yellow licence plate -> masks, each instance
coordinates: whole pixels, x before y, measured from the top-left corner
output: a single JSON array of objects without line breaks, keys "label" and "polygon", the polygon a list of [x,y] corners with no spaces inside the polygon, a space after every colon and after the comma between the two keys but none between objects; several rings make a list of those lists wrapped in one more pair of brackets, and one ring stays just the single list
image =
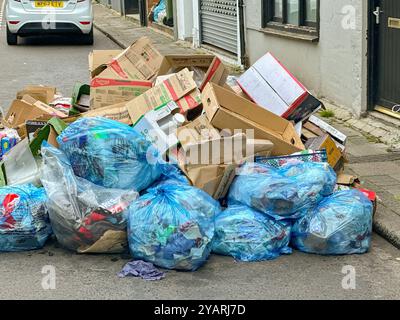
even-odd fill
[{"label": "yellow licence plate", "polygon": [[47,7],[62,8],[63,6],[63,2],[61,1],[35,1],[35,7]]}]

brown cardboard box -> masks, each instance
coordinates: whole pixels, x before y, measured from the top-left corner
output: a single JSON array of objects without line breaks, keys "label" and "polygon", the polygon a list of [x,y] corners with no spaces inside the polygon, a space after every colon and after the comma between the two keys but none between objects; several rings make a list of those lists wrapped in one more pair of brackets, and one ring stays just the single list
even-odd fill
[{"label": "brown cardboard box", "polygon": [[159,69],[163,59],[163,57],[153,45],[148,37],[143,37],[139,39],[113,59],[105,70],[101,72],[98,76],[104,78],[123,80],[150,80],[155,76]]},{"label": "brown cardboard box", "polygon": [[247,139],[244,134],[237,134],[232,136],[222,137],[207,140],[203,140],[192,144],[188,144],[182,148],[185,158],[190,165],[195,164],[195,165],[199,164],[206,165],[241,163],[255,155],[260,156],[270,156],[274,146],[273,143],[268,140],[261,140]]},{"label": "brown cardboard box", "polygon": [[182,148],[186,149],[186,146],[200,142],[206,140],[217,139],[221,137],[220,133],[210,123],[207,118],[205,114],[203,114],[193,121],[189,123],[182,127],[178,128],[177,133],[178,138],[182,146]]},{"label": "brown cardboard box", "polygon": [[66,118],[67,116],[63,113],[49,106],[42,102],[31,97],[27,95],[24,95],[21,100],[14,100],[11,105],[6,116],[5,120],[9,127],[15,128],[21,125],[24,125],[26,120],[31,120],[38,119],[42,116],[46,115],[51,116],[55,116],[61,118]]},{"label": "brown cardboard box", "polygon": [[17,99],[21,100],[24,95],[28,95],[35,99],[40,101],[46,104],[50,104],[54,99],[54,97],[56,93],[56,88],[54,87],[42,86],[36,86],[33,85],[25,87],[22,91],[17,92],[16,99]]},{"label": "brown cardboard box", "polygon": [[90,95],[90,101],[91,109],[95,109],[105,107],[116,104],[122,102],[126,102],[131,100],[139,96],[152,87],[152,82],[144,80],[119,80],[95,77],[91,82]]},{"label": "brown cardboard box", "polygon": [[337,183],[338,185],[342,185],[356,187],[360,187],[360,182],[358,177],[356,176],[342,173],[337,176]]},{"label": "brown cardboard box", "polygon": [[99,74],[106,69],[108,65],[114,57],[118,56],[122,51],[123,50],[95,50],[91,52],[90,52],[88,57],[89,63],[89,71],[92,79],[93,78],[95,77]]},{"label": "brown cardboard box", "polygon": [[185,69],[172,76],[161,84],[152,88],[133,100],[128,102],[126,105],[133,124],[135,124],[139,119],[143,115],[147,112],[164,105],[172,101],[176,102],[196,89],[197,87],[188,69]]},{"label": "brown cardboard box", "polygon": [[236,169],[239,165],[233,164],[226,165],[222,164],[220,165],[204,165],[180,167],[192,184],[194,186],[206,192],[215,199],[220,199],[224,197],[227,193],[232,182],[235,177],[236,173]]},{"label": "brown cardboard box", "polygon": [[186,161],[191,165],[213,165],[237,163],[241,163],[246,157],[247,137],[241,133],[231,136],[221,137],[207,140],[203,140],[190,144],[188,144],[183,148]]},{"label": "brown cardboard box", "polygon": [[[247,139],[247,150],[253,150],[254,156],[256,156],[269,157],[271,154],[274,147],[273,143],[271,141],[262,139]],[[251,148],[251,149],[248,148],[252,147]]]},{"label": "brown cardboard box", "polygon": [[[252,161],[253,155],[262,155],[269,156],[274,146],[270,141],[247,139],[242,133],[232,137],[222,137],[212,140],[201,140],[197,143],[186,145],[186,149],[181,148],[176,156],[179,166],[193,186],[200,188],[216,199],[220,199],[226,195],[235,176],[237,167],[245,161]],[[226,153],[224,149],[224,141],[229,140],[228,146],[234,144],[233,152]],[[216,145],[219,146],[219,152],[214,153],[212,148]],[[249,151],[254,151],[250,156]],[[206,150],[205,154],[200,153]],[[194,138],[199,138],[202,136],[198,136]],[[193,150],[195,154],[191,154]],[[206,163],[203,163],[204,159]]]},{"label": "brown cardboard box", "polygon": [[251,101],[251,98],[239,87],[241,86],[230,86],[229,84],[225,83],[223,86],[224,88],[233,92],[241,97]]},{"label": "brown cardboard box", "polygon": [[212,82],[221,85],[221,86],[225,84],[228,74],[227,70],[219,58],[213,55],[199,54],[192,55],[168,55],[164,56],[163,60],[157,75],[166,75],[171,73],[175,73],[185,68],[190,68],[188,69],[196,68],[204,72],[204,77],[197,83],[200,83],[199,88],[202,91],[208,82]]},{"label": "brown cardboard box", "polygon": [[196,87],[194,90],[177,101],[176,102],[177,104],[180,108],[180,113],[185,114],[195,109],[200,106],[201,102],[201,92]]},{"label": "brown cardboard box", "polygon": [[310,122],[307,122],[303,124],[303,129],[305,129],[312,133],[316,136],[321,136],[325,134],[326,133],[317,126]]},{"label": "brown cardboard box", "polygon": [[126,107],[126,102],[122,102],[122,103],[115,104],[113,105],[100,108],[86,112],[82,114],[82,117],[102,117],[121,122],[130,125],[132,124],[128,111]]},{"label": "brown cardboard box", "polygon": [[193,164],[186,164],[187,160],[185,157],[183,149],[176,149],[171,151],[176,159],[179,167],[188,179],[192,185],[202,189],[215,199],[221,199],[227,194],[230,185],[235,177],[238,164],[197,165]]},{"label": "brown cardboard box", "polygon": [[221,130],[226,129],[232,130],[239,129],[243,130],[250,129],[254,129],[254,138],[270,140],[275,145],[271,155],[286,155],[305,150],[304,146],[296,132],[292,123],[247,100],[224,88],[209,82],[203,92],[202,99],[203,107],[210,122],[213,126]]},{"label": "brown cardboard box", "polygon": [[317,151],[317,150],[321,150],[326,149],[328,159],[328,163],[330,164],[332,168],[335,168],[339,161],[342,157],[342,154],[329,134],[325,134],[319,137],[310,139],[306,144],[306,148],[309,149]]}]

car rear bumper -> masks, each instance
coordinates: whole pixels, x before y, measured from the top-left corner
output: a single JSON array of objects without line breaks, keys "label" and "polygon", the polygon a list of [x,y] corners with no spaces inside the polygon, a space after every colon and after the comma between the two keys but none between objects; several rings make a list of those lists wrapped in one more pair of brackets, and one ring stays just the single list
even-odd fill
[{"label": "car rear bumper", "polygon": [[83,34],[82,30],[72,23],[66,23],[58,22],[54,23],[44,24],[40,22],[30,22],[25,24],[17,30],[18,35],[23,36],[33,35],[46,34]]},{"label": "car rear bumper", "polygon": [[26,11],[21,7],[16,4],[6,6],[6,20],[8,28],[12,33],[16,33],[19,35],[47,34],[76,33],[87,34],[92,30],[93,22],[93,12],[91,6],[77,6],[72,12],[30,12]]}]

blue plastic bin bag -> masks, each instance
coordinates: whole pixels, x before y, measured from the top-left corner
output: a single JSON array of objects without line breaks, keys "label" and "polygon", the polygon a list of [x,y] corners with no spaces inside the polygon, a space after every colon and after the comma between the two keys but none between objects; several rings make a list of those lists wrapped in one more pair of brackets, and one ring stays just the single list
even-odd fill
[{"label": "blue plastic bin bag", "polygon": [[136,132],[129,126],[119,122],[104,118],[96,117],[92,118],[83,118],[79,119],[66,128],[57,138],[60,148],[67,156],[73,168],[76,175],[93,183],[107,188],[128,189],[132,189],[140,191],[150,186],[153,182],[159,178],[161,171],[156,151],[148,141]]},{"label": "blue plastic bin bag", "polygon": [[289,164],[281,168],[275,168],[272,166],[256,163],[246,163],[239,170],[238,175],[231,186],[228,197],[228,204],[237,204],[241,203],[246,205],[271,216],[278,220],[287,219],[295,219],[301,216],[301,210],[309,208],[316,204],[324,197],[333,193],[336,183],[336,175],[332,168],[326,163],[309,163]]},{"label": "blue plastic bin bag", "polygon": [[223,212],[216,216],[215,229],[215,237],[213,242],[212,251],[218,254],[232,256],[236,259],[242,261],[256,261],[271,260],[277,258],[283,254],[289,254],[293,251],[289,248],[291,224],[289,222],[277,221],[270,217],[244,205],[234,205],[229,207]]},{"label": "blue plastic bin bag", "polygon": [[370,248],[372,229],[373,206],[371,202],[363,193],[358,190],[354,190],[341,191],[327,197],[314,208],[306,210],[305,216],[295,223],[292,230],[292,246],[304,252],[325,255],[335,255],[358,254],[366,253]]},{"label": "blue plastic bin bag", "polygon": [[184,184],[162,184],[150,190],[131,205],[129,209],[128,228],[128,239],[131,253],[134,259],[150,262],[162,268],[189,271],[194,271],[205,263],[210,253],[214,231],[215,215],[220,212],[220,204],[202,190]]},{"label": "blue plastic bin bag", "polygon": [[0,251],[4,252],[23,251],[38,249],[42,248],[52,232],[47,211],[45,205],[47,197],[44,188],[38,188],[31,184],[16,186],[9,186],[0,188]]},{"label": "blue plastic bin bag", "polygon": [[63,152],[44,141],[41,149],[43,160],[43,165],[41,169],[41,181],[49,198],[46,204],[49,211],[49,215],[52,227],[59,243],[65,248],[82,253],[116,253],[125,251],[128,246],[126,235],[128,207],[138,197],[138,193],[133,190],[112,189],[99,186],[76,176],[68,159]]},{"label": "blue plastic bin bag", "polygon": [[162,17],[160,16],[165,16],[166,12],[166,0],[160,0],[156,7],[155,7],[153,12],[154,14],[154,21],[159,23],[163,23],[162,22],[160,18]]},{"label": "blue plastic bin bag", "polygon": [[158,186],[162,184],[179,184],[190,185],[189,181],[184,174],[176,165],[170,164],[165,164],[161,166],[162,173],[160,177],[151,187],[152,188]]}]

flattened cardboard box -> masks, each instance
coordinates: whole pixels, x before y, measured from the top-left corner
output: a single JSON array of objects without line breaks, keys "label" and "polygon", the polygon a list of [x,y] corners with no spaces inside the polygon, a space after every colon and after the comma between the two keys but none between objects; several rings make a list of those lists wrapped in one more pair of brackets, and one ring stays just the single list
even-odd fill
[{"label": "flattened cardboard box", "polygon": [[193,144],[206,140],[217,139],[221,137],[221,136],[217,129],[212,126],[208,120],[205,114],[203,114],[193,121],[189,123],[182,127],[178,128],[177,132],[178,138],[180,142],[183,149],[187,151],[186,147]]},{"label": "flattened cardboard box", "polygon": [[90,52],[88,57],[89,63],[89,70],[91,77],[92,78],[93,78],[105,70],[112,59],[122,53],[123,50],[95,50],[91,52]]},{"label": "flattened cardboard box", "polygon": [[91,109],[95,109],[104,107],[116,104],[122,102],[126,102],[136,98],[148,90],[152,87],[152,82],[148,81],[141,81],[104,79],[97,77],[91,81],[90,94],[90,101]]},{"label": "flattened cardboard box", "polygon": [[212,82],[221,85],[221,86],[225,84],[228,74],[228,72],[224,65],[218,57],[211,55],[194,54],[192,55],[168,55],[164,56],[162,63],[159,70],[157,74],[159,76],[177,72],[185,68],[197,68],[201,69],[204,73],[204,77],[197,83],[200,83],[199,88],[202,91],[208,82]]},{"label": "flattened cardboard box", "polygon": [[24,95],[21,100],[14,100],[11,105],[9,109],[5,119],[9,126],[13,128],[24,125],[26,120],[32,120],[37,119],[44,115],[55,116],[62,118],[68,117],[63,113],[47,105],[42,102],[31,97],[27,95]]},{"label": "flattened cardboard box", "polygon": [[163,57],[153,45],[150,39],[146,37],[143,37],[139,39],[113,59],[109,64],[107,68],[98,75],[99,77],[104,78],[123,80],[149,80],[154,77],[159,69],[163,59]]},{"label": "flattened cardboard box", "polygon": [[43,86],[35,86],[31,85],[26,87],[22,90],[18,92],[17,91],[16,99],[17,99],[21,100],[24,95],[28,95],[35,99],[40,101],[46,104],[50,104],[54,99],[54,97],[56,93],[56,89],[55,87]]},{"label": "flattened cardboard box", "polygon": [[187,68],[179,72],[172,76],[159,85],[152,88],[133,100],[128,102],[126,105],[133,124],[135,124],[140,118],[143,115],[147,112],[164,105],[172,101],[176,102],[197,88],[196,84]]},{"label": "flattened cardboard box", "polygon": [[316,151],[320,150],[325,149],[327,153],[328,161],[332,168],[335,168],[342,156],[341,152],[337,147],[335,143],[332,138],[327,134],[325,134],[319,137],[310,139],[306,144],[306,148],[309,149]]},{"label": "flattened cardboard box", "polygon": [[122,103],[115,104],[113,105],[95,109],[84,113],[83,112],[82,117],[102,117],[113,120],[117,121],[130,125],[132,124],[132,122],[127,109],[126,106],[126,102],[122,102]]},{"label": "flattened cardboard box", "polygon": [[203,107],[210,122],[214,127],[222,130],[227,129],[231,130],[232,132],[236,129],[246,130],[247,129],[254,129],[254,139],[262,139],[269,140],[275,145],[271,155],[277,156],[280,155],[286,155],[301,151],[305,149],[303,144],[300,138],[297,134],[292,123],[247,100],[224,88],[209,82],[203,92],[202,99]]}]

